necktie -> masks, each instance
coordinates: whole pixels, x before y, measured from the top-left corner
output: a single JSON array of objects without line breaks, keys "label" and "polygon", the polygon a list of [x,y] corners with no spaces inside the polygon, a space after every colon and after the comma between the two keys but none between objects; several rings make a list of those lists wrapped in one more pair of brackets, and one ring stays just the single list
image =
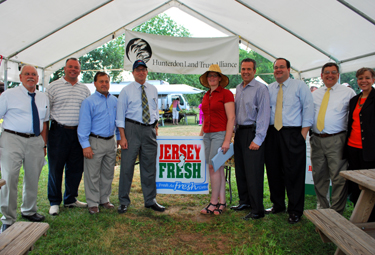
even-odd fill
[{"label": "necktie", "polygon": [[150,115],[148,101],[146,93],[144,87],[144,85],[141,85],[142,89],[142,119],[143,123],[148,124],[149,124],[150,120]]},{"label": "necktie", "polygon": [[31,101],[32,114],[33,120],[33,130],[35,135],[38,136],[40,135],[40,123],[38,111],[35,101],[35,93],[29,93],[28,91],[28,95],[31,96],[32,100]]},{"label": "necktie", "polygon": [[275,114],[274,127],[279,131],[282,127],[282,116],[283,98],[283,94],[282,85],[284,84],[279,84],[279,88],[280,87],[278,92],[276,104]]},{"label": "necktie", "polygon": [[324,128],[324,126],[325,116],[329,100],[330,93],[330,89],[332,88],[327,88],[327,90],[324,95],[322,101],[318,115],[317,122],[317,129],[321,132]]}]

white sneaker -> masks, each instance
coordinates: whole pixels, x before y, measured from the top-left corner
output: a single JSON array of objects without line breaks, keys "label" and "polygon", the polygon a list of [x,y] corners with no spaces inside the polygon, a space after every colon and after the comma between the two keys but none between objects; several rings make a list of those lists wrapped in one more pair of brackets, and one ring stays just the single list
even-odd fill
[{"label": "white sneaker", "polygon": [[49,214],[55,216],[59,214],[59,205],[52,205],[49,210]]},{"label": "white sneaker", "polygon": [[69,204],[65,204],[64,207],[77,207],[82,208],[87,207],[87,203],[81,202],[77,200],[73,203]]}]

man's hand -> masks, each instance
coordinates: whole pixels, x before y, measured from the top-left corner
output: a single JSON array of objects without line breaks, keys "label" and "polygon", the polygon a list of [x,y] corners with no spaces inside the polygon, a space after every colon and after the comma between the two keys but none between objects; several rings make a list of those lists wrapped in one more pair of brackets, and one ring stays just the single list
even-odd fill
[{"label": "man's hand", "polygon": [[121,147],[121,149],[128,149],[128,145],[127,140],[126,138],[122,138],[119,142],[119,143]]},{"label": "man's hand", "polygon": [[88,159],[92,159],[94,154],[91,148],[92,147],[88,147],[83,149],[83,153],[84,157]]},{"label": "man's hand", "polygon": [[261,147],[252,141],[249,147],[250,150],[259,150],[259,147]]}]

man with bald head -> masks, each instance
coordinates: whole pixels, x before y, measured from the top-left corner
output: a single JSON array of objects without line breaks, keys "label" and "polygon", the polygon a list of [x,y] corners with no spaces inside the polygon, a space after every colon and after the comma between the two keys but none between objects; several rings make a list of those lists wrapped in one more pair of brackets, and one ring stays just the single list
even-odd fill
[{"label": "man with bald head", "polygon": [[0,201],[1,211],[3,215],[1,219],[3,224],[1,230],[4,231],[16,221],[17,217],[17,189],[20,169],[23,164],[24,171],[23,194],[21,209],[22,217],[31,221],[43,221],[45,217],[37,213],[37,201],[38,183],[40,174],[45,161],[47,137],[47,123],[49,119],[49,101],[47,96],[36,89],[36,85],[39,77],[36,68],[27,64],[21,69],[20,79],[22,85],[5,91],[0,97],[0,116],[4,116],[3,126],[4,130],[0,138],[0,147],[2,151],[1,160],[1,170],[2,178],[7,182],[0,191]]}]

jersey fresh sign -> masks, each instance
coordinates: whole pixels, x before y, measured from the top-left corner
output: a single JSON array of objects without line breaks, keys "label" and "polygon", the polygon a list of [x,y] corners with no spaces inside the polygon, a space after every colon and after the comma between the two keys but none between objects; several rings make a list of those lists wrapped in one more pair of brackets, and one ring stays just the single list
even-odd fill
[{"label": "jersey fresh sign", "polygon": [[158,143],[157,166],[157,174],[156,179],[157,193],[162,194],[208,194],[208,184],[209,180],[208,169],[206,166],[204,152],[203,140],[201,136],[184,136],[180,137],[174,136],[160,136],[156,138]]}]

